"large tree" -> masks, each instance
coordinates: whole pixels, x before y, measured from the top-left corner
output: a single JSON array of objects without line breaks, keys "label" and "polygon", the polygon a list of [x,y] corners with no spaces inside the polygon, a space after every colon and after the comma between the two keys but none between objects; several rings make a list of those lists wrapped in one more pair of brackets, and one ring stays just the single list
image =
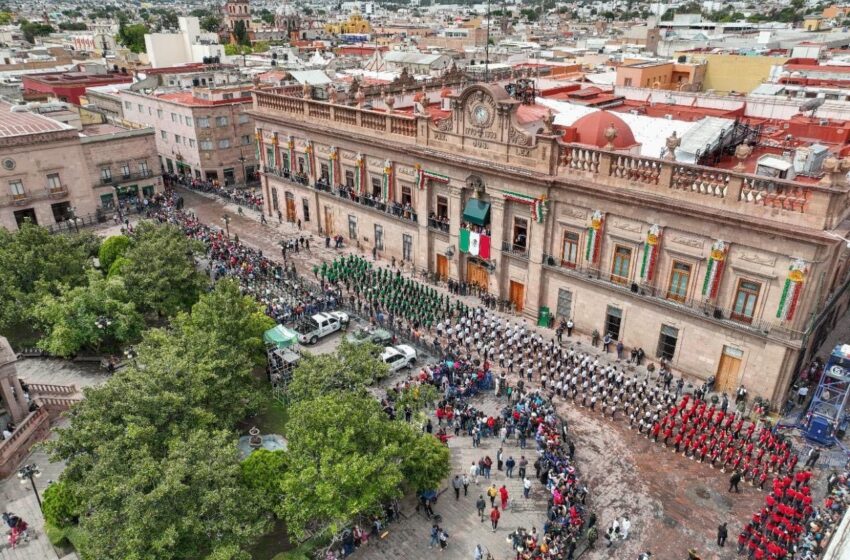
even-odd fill
[{"label": "large tree", "polygon": [[[67,289],[57,296],[46,294],[34,308],[33,313],[45,335],[39,342],[39,346],[54,356],[68,357],[82,350],[114,350],[117,345],[137,340],[144,326],[143,317],[136,310],[135,304],[131,302],[122,277],[104,278],[100,272],[93,270],[88,272],[89,280],[87,285]],[[106,318],[105,324],[98,322]]]},{"label": "large tree", "polygon": [[58,295],[63,289],[84,285],[87,279],[85,271],[91,257],[97,253],[99,240],[89,233],[62,235],[51,235],[45,228],[25,222],[18,232],[11,232],[0,228],[0,303],[0,332],[12,335],[31,332],[32,309],[45,295]]},{"label": "large tree", "polygon": [[293,535],[302,536],[309,522],[328,524],[335,530],[358,515],[374,511],[389,499],[402,496],[405,481],[416,487],[432,487],[449,473],[449,453],[433,436],[415,431],[404,422],[390,420],[375,399],[368,395],[337,392],[294,404],[287,427],[288,446],[287,468],[282,477],[283,499],[276,509]]},{"label": "large tree", "polygon": [[161,315],[170,316],[190,307],[196,300],[208,281],[198,272],[193,256],[202,253],[203,248],[200,242],[188,239],[178,227],[171,225],[160,225],[147,222],[143,222],[139,224],[125,255],[129,261],[123,269],[122,273],[133,300],[141,311],[152,311]]},{"label": "large tree", "polygon": [[366,387],[388,375],[388,366],[375,358],[377,348],[371,343],[355,345],[343,340],[336,354],[305,355],[295,369],[288,389],[290,398],[294,401],[303,401],[319,397],[332,391],[340,390],[361,394]]}]

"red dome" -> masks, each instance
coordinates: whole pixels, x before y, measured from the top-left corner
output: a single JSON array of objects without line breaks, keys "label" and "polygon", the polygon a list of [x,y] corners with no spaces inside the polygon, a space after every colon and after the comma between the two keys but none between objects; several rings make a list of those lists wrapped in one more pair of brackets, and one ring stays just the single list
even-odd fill
[{"label": "red dome", "polygon": [[630,127],[620,118],[612,113],[600,110],[584,116],[574,122],[573,127],[576,131],[577,142],[602,148],[610,142],[606,137],[606,132],[612,125],[617,132],[613,142],[614,148],[619,149],[629,148],[637,144]]}]

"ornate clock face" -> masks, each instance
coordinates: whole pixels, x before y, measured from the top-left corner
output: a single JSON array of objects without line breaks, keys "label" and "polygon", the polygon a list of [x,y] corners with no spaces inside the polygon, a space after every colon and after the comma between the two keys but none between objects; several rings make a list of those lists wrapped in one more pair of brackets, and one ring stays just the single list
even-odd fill
[{"label": "ornate clock face", "polygon": [[475,106],[472,112],[473,121],[479,126],[484,126],[488,122],[490,115],[490,111],[484,104]]}]

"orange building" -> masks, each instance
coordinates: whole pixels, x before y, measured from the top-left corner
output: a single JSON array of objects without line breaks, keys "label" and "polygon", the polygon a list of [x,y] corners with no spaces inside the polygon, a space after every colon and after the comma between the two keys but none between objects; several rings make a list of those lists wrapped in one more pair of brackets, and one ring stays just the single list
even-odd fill
[{"label": "orange building", "polygon": [[694,91],[700,90],[705,75],[706,63],[683,63],[668,61],[643,61],[631,63],[626,60],[623,65],[617,67],[616,85],[627,87],[642,87],[658,89]]},{"label": "orange building", "polygon": [[821,16],[825,19],[835,19],[845,17],[850,13],[850,5],[841,6],[837,5],[833,5],[823,9]]}]

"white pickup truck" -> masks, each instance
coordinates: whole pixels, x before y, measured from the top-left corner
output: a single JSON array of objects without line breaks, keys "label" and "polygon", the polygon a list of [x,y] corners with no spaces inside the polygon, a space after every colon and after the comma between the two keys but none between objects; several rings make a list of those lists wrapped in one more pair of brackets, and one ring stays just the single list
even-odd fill
[{"label": "white pickup truck", "polygon": [[298,339],[301,344],[315,344],[319,339],[339,330],[349,323],[349,317],[346,313],[334,311],[335,312],[321,312],[303,320],[296,325],[295,330],[298,334]]}]

